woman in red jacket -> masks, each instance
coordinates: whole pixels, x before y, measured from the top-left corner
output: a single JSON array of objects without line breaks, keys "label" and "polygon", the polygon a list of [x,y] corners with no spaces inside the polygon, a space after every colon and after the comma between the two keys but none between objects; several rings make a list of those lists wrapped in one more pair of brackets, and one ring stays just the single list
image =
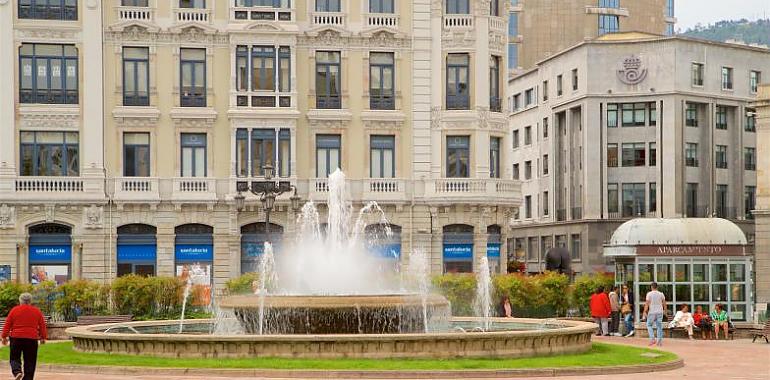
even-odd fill
[{"label": "woman in red jacket", "polygon": [[599,326],[598,336],[604,335],[609,336],[608,322],[611,312],[611,307],[608,295],[604,292],[604,288],[600,286],[592,296],[591,296],[589,305],[592,318],[593,318],[595,323]]},{"label": "woman in red jacket", "polygon": [[[33,380],[36,366],[38,343],[44,344],[47,338],[47,331],[44,317],[41,311],[31,304],[32,295],[28,293],[22,293],[19,297],[20,304],[12,309],[9,313],[2,331],[2,344],[6,345],[10,336],[10,365],[15,380]],[[22,354],[23,356],[23,373],[22,370]]]}]

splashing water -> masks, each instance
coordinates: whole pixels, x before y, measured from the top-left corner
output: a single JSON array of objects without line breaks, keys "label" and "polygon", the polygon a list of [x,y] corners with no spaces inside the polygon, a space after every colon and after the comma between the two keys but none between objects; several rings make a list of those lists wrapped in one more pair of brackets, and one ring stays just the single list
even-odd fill
[{"label": "splashing water", "polygon": [[268,288],[277,282],[277,274],[274,269],[275,265],[272,245],[266,241],[264,244],[264,252],[260,261],[259,280],[259,288],[255,291],[259,297],[259,321],[258,332],[261,336],[263,333],[265,299],[268,292]]},{"label": "splashing water", "polygon": [[491,306],[492,293],[491,295],[492,284],[491,275],[487,256],[482,256],[479,261],[477,275],[477,284],[475,306],[477,316],[482,318],[482,329],[485,331],[489,331],[491,323],[492,305]]},{"label": "splashing water", "polygon": [[198,264],[192,264],[188,273],[185,287],[178,333],[182,334],[183,331],[186,309],[187,304],[193,285],[208,285],[208,276],[205,270]]},{"label": "splashing water", "polygon": [[428,333],[429,327],[427,304],[427,300],[430,290],[429,276],[430,270],[428,257],[423,249],[417,249],[410,255],[409,264],[409,273],[416,282],[416,287],[422,303],[422,310],[423,324],[425,328],[425,332]]}]

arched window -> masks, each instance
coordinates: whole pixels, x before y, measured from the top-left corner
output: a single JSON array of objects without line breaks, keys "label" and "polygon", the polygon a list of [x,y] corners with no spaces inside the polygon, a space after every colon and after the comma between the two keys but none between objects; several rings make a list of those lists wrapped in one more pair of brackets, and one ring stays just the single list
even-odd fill
[{"label": "arched window", "polygon": [[241,227],[241,273],[257,272],[259,263],[261,257],[264,252],[264,243],[269,242],[272,244],[274,253],[279,252],[281,248],[284,230],[283,226],[271,222],[268,228],[264,222],[260,222],[245,225]]},{"label": "arched window", "polygon": [[500,255],[502,239],[502,229],[500,225],[489,225],[487,228],[487,241],[486,250],[491,272],[495,273],[499,272],[500,264]]},{"label": "arched window", "polygon": [[117,227],[117,275],[122,276],[130,274],[149,276],[155,275],[156,271],[157,251],[156,227],[144,224],[129,224]]},{"label": "arched window", "polygon": [[46,223],[29,227],[29,266],[30,280],[34,285],[46,281],[55,281],[58,285],[66,282],[71,276],[72,246],[71,234],[72,228],[68,226],[54,223]]},{"label": "arched window", "polygon": [[443,227],[443,251],[444,273],[470,273],[473,269],[473,255],[474,233],[474,227],[470,225],[460,224],[451,224]]}]

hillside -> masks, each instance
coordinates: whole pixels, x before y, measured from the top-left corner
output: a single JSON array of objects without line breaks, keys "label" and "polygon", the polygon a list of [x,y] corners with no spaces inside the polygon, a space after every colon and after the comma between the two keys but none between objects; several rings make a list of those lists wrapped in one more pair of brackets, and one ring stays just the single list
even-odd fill
[{"label": "hillside", "polygon": [[757,44],[770,45],[770,19],[763,19],[755,21],[750,21],[743,19],[732,21],[722,21],[706,26],[698,25],[691,29],[686,30],[682,34],[686,36],[724,42],[728,40],[733,40],[742,41],[749,44]]}]

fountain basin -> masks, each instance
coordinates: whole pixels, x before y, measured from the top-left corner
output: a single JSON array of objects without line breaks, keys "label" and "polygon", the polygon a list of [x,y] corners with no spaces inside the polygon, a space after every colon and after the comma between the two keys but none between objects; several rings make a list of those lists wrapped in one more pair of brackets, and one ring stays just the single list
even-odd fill
[{"label": "fountain basin", "polygon": [[[543,328],[543,320],[532,319],[492,318],[492,324],[500,331],[480,332],[458,332],[391,334],[328,334],[306,335],[212,335],[204,333],[194,334],[172,334],[178,329],[179,321],[149,321],[74,327],[67,330],[73,341],[75,350],[83,352],[194,358],[238,358],[261,357],[296,358],[368,358],[375,359],[398,358],[514,358],[587,352],[591,347],[591,337],[597,327],[593,323],[574,321],[559,321],[560,327]],[[211,326],[213,320],[184,320],[185,329],[207,331],[205,325]],[[451,324],[478,325],[482,322],[477,318],[451,318]],[[122,332],[104,332],[109,329]],[[134,334],[130,328],[139,332]]]},{"label": "fountain basin", "polygon": [[426,296],[423,304],[423,297],[412,294],[391,295],[348,295],[326,296],[302,295],[270,295],[263,297],[251,295],[228,296],[221,299],[219,305],[224,310],[232,310],[245,332],[249,334],[259,334],[260,309],[263,305],[264,316],[262,330],[262,334],[386,334],[426,332],[426,323],[430,326],[438,325],[450,315],[450,303],[442,296],[433,294]]}]

